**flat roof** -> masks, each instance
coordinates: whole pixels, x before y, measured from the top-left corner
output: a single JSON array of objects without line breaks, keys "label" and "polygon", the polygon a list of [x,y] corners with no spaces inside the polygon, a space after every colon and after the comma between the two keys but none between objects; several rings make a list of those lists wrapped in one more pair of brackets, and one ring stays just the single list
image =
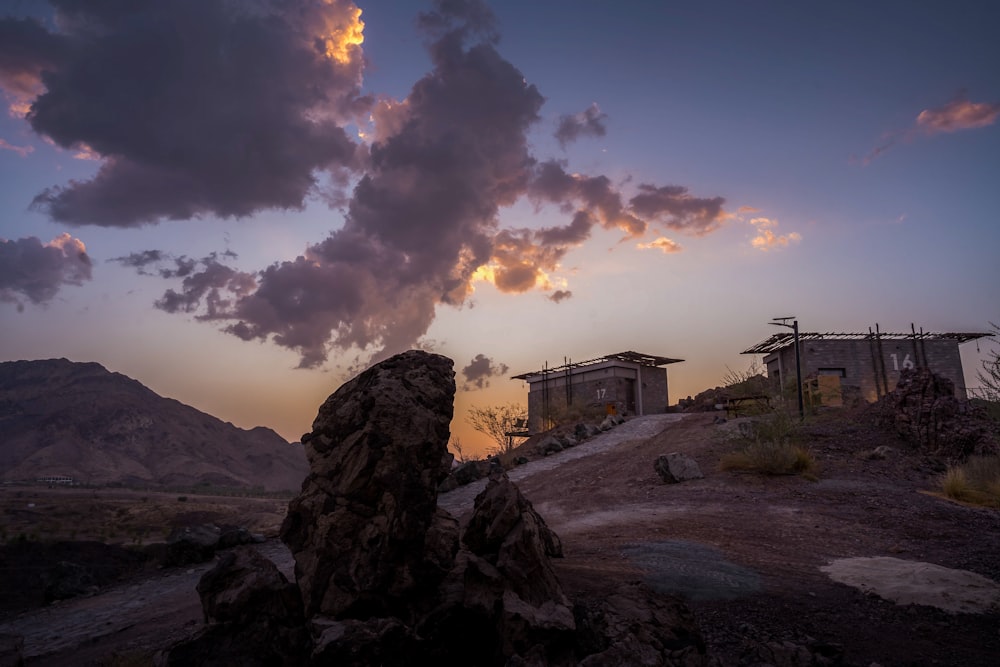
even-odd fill
[{"label": "flat roof", "polygon": [[612,361],[619,361],[638,364],[644,366],[657,367],[680,362],[685,360],[645,354],[632,351],[611,354],[580,362],[572,362],[558,366],[512,376],[511,379],[520,379],[525,380],[533,376],[550,374],[554,372],[566,373],[566,371]]},{"label": "flat roof", "polygon": [[[877,334],[872,332],[862,333],[837,333],[799,332],[799,342],[813,340],[862,340],[866,339],[879,340],[955,340],[958,344],[994,335],[986,332],[943,332],[901,333],[881,332]],[[794,341],[794,334],[790,332],[781,332],[773,335],[761,342],[745,350],[740,354],[768,354],[792,345]]]}]

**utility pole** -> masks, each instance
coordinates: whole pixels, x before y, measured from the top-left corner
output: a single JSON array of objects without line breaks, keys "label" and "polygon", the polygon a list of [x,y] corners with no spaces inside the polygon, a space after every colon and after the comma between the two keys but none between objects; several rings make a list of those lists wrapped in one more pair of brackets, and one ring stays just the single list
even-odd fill
[{"label": "utility pole", "polygon": [[[794,315],[786,317],[775,317],[770,324],[778,326],[782,326],[793,330],[793,335],[795,351],[796,375],[797,386],[798,408],[800,420],[804,420],[804,404],[802,384],[798,322]],[[793,320],[792,324],[788,324],[786,320]]]}]

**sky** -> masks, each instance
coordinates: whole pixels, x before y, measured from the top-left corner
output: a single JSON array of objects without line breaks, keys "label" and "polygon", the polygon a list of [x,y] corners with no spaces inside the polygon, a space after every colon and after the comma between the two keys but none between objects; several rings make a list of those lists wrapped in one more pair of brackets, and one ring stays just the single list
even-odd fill
[{"label": "sky", "polygon": [[[414,346],[452,357],[458,386],[452,431],[469,453],[491,446],[464,421],[469,408],[526,401],[527,385],[511,375],[628,350],[686,360],[668,368],[671,403],[717,384],[752,361],[739,353],[775,332],[771,318],[795,315],[803,332],[904,331],[985,331],[1000,318],[1000,74],[999,5],[986,2],[656,2],[585,0],[520,1],[172,0],[0,0],[0,360],[59,358],[95,362],[240,427],[269,426],[291,441],[306,432],[325,398],[360,369]],[[991,342],[962,345],[969,387]]]}]

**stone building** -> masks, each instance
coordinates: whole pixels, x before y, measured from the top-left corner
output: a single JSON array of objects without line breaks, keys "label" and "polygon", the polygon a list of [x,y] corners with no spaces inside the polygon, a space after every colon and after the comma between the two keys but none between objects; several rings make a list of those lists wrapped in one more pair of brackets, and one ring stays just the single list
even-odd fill
[{"label": "stone building", "polygon": [[581,362],[569,362],[562,365],[513,376],[528,383],[528,431],[534,433],[548,428],[552,421],[561,418],[614,413],[626,416],[665,413],[669,404],[666,365],[680,362],[684,360],[643,354],[629,351],[607,355]]},{"label": "stone building", "polygon": [[[966,385],[959,348],[960,344],[992,335],[988,333],[900,333],[871,332],[867,333],[799,333],[801,373],[804,385],[826,387],[826,393],[849,399],[851,395],[873,402],[894,389],[903,369],[924,367],[954,382],[957,398],[966,398]],[[783,331],[746,350],[742,354],[763,354],[768,377],[778,386],[794,387],[796,374],[794,336]],[[840,388],[831,392],[830,387]]]}]

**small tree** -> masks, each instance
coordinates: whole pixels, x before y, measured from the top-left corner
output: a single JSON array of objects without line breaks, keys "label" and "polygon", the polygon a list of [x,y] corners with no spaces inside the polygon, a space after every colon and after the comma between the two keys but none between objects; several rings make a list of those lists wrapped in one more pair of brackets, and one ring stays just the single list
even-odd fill
[{"label": "small tree", "polygon": [[518,430],[519,423],[523,424],[527,418],[527,407],[513,402],[505,405],[481,407],[471,406],[465,421],[476,430],[490,438],[497,446],[490,451],[500,454],[505,454],[512,450],[514,438],[507,435]]},{"label": "small tree", "polygon": [[464,452],[464,447],[459,437],[455,436],[450,440],[449,447],[455,452],[455,460],[462,465],[474,459]]}]

